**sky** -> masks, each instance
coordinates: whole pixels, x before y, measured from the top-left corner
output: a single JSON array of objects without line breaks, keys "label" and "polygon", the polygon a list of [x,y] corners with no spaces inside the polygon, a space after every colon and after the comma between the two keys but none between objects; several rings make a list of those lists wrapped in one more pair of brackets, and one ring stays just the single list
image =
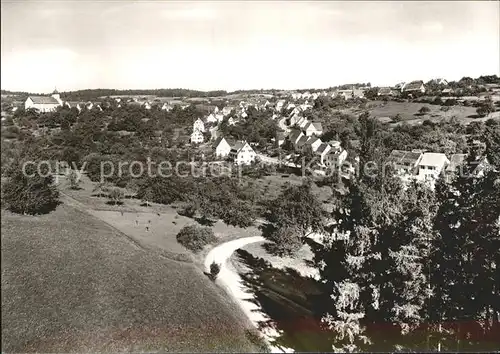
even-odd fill
[{"label": "sky", "polygon": [[462,76],[500,75],[500,3],[496,1],[430,1],[345,2],[297,1],[153,1],[55,0],[49,1],[1,0],[1,88],[6,90],[48,93],[56,87],[61,91],[96,88],[133,89],[184,88],[201,90],[276,89],[322,88],[358,82],[370,82],[374,86],[394,85],[398,82],[443,77],[449,80],[459,80]]}]

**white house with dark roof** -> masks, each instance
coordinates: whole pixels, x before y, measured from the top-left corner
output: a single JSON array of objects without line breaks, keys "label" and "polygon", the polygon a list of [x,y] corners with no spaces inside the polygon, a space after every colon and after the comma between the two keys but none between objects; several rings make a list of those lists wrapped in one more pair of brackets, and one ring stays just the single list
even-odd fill
[{"label": "white house with dark roof", "polygon": [[296,145],[300,138],[301,138],[305,135],[301,132],[303,131],[296,130],[292,130],[289,135],[288,138],[292,144],[292,145]]},{"label": "white house with dark roof", "polygon": [[403,92],[414,93],[418,92],[423,93],[425,93],[426,90],[423,81],[412,81],[404,86],[403,88]]},{"label": "white house with dark roof", "polygon": [[199,144],[203,143],[204,139],[203,133],[199,130],[194,130],[191,135],[190,139],[191,143],[195,144]]},{"label": "white house with dark roof", "polygon": [[218,123],[218,119],[216,118],[215,114],[212,113],[208,115],[205,119],[206,122],[209,123]]},{"label": "white house with dark roof", "polygon": [[321,139],[315,136],[310,136],[305,143],[305,146],[310,146],[313,152],[316,152],[319,147],[322,143]]},{"label": "white house with dark roof", "polygon": [[339,148],[338,149],[332,148],[324,157],[323,162],[325,166],[329,169],[339,168],[343,164],[347,157],[347,152],[345,149]]},{"label": "white house with dark roof", "polygon": [[330,151],[332,148],[329,144],[325,143],[322,143],[315,152],[315,155],[319,157],[320,159],[320,164],[323,165],[324,165],[326,156]]},{"label": "white house with dark roof", "polygon": [[305,135],[308,136],[314,135],[318,136],[323,134],[323,130],[322,125],[320,122],[309,122],[308,124],[304,126]]},{"label": "white house with dark roof", "polygon": [[436,179],[450,162],[446,155],[442,153],[437,153],[425,152],[418,163],[418,170],[417,179],[422,180]]},{"label": "white house with dark roof", "polygon": [[205,132],[205,124],[203,120],[199,118],[193,123],[193,131],[198,130],[202,132]]},{"label": "white house with dark roof", "polygon": [[231,146],[229,142],[223,137],[220,137],[214,142],[213,147],[215,151],[215,155],[220,158],[228,156],[231,150]]},{"label": "white house with dark roof", "polygon": [[256,155],[255,151],[252,148],[246,141],[237,141],[231,148],[229,153],[229,157],[233,160],[235,164],[240,165],[248,165],[255,161]]},{"label": "white house with dark roof", "polygon": [[423,155],[422,151],[412,151],[396,150],[392,150],[388,158],[387,163],[392,165],[396,172],[402,175],[412,175],[417,174],[419,170],[418,165]]},{"label": "white house with dark roof", "polygon": [[48,112],[53,112],[59,107],[63,105],[63,101],[60,99],[60,95],[56,89],[51,96],[30,96],[26,99],[25,104],[25,110],[31,109],[35,109],[38,111],[43,113]]}]

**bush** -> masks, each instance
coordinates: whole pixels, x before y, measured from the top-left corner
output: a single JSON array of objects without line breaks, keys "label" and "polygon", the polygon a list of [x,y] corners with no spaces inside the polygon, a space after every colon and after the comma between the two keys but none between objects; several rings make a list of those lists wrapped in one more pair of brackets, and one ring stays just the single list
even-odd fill
[{"label": "bush", "polygon": [[282,256],[288,256],[292,255],[296,252],[302,247],[303,243],[300,236],[298,232],[295,228],[291,227],[283,227],[271,230],[266,237],[271,243],[266,244],[266,249],[271,253],[275,255]]},{"label": "bush", "polygon": [[210,275],[213,281],[214,280],[217,278],[217,277],[220,271],[220,267],[221,268],[219,264],[215,263],[215,260],[210,266]]},{"label": "bush", "polygon": [[211,228],[207,227],[203,227],[195,225],[189,225],[182,228],[176,237],[177,241],[186,248],[195,252],[201,251],[205,246],[217,240]]},{"label": "bush", "polygon": [[2,202],[8,210],[16,213],[33,215],[38,214],[44,214],[49,212],[56,208],[59,203],[59,193],[57,189],[53,184],[53,178],[51,174],[46,177],[41,177],[48,171],[39,171],[43,173],[38,173],[33,165],[26,165],[26,174],[24,174],[20,164],[12,166],[7,182],[2,187]]},{"label": "bush", "polygon": [[121,204],[124,197],[124,193],[121,189],[115,188],[113,188],[109,193],[110,202],[114,204],[114,205]]}]

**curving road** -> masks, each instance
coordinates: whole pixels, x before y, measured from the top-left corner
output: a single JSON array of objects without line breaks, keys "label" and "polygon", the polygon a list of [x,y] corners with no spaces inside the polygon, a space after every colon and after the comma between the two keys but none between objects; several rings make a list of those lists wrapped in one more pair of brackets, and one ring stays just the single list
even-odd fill
[{"label": "curving road", "polygon": [[[238,249],[243,247],[248,244],[267,241],[261,236],[252,236],[238,239],[226,242],[214,248],[207,254],[204,264],[206,272],[210,272],[210,265],[214,262],[220,264],[220,271],[215,283],[222,286],[235,300],[240,306],[243,311],[254,325],[257,329],[259,323],[271,320],[261,309],[258,305],[251,301],[253,297],[251,292],[246,292],[247,288],[243,285],[241,277],[234,271],[228,267],[228,261],[232,254]],[[261,329],[261,334],[268,344],[273,353],[293,353],[294,349],[278,347],[272,345],[273,339],[279,336],[278,331],[272,328]]]}]

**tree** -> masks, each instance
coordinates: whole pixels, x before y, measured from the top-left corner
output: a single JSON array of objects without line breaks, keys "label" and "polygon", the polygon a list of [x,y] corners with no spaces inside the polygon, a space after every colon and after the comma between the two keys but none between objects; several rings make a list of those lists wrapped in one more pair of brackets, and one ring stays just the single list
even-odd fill
[{"label": "tree", "polygon": [[423,106],[419,109],[418,113],[421,115],[424,115],[430,112],[431,111],[429,107],[425,106]]},{"label": "tree", "polygon": [[80,181],[77,172],[72,169],[71,169],[67,177],[70,185],[70,188],[75,190],[79,188],[79,183]]},{"label": "tree", "polygon": [[2,187],[2,200],[6,208],[16,213],[36,215],[34,214],[44,214],[54,210],[59,203],[59,193],[57,189],[53,184],[53,176],[48,173],[46,166],[40,167],[40,171],[33,165],[27,164],[24,172],[22,168],[22,161],[13,165],[8,174],[8,179]]},{"label": "tree", "polygon": [[[431,323],[437,323],[438,347],[447,350],[460,350],[461,338],[471,337],[468,342],[480,341],[480,338],[472,338],[474,334],[481,333],[486,336],[492,336],[498,329],[498,319],[500,315],[500,299],[498,267],[500,260],[500,181],[498,172],[491,171],[481,178],[461,173],[451,184],[439,183],[436,188],[439,207],[434,223],[437,235],[433,245],[431,282],[433,286],[433,293],[428,310]],[[443,323],[454,323],[457,325],[444,327]],[[468,166],[464,165],[465,171],[470,172]],[[460,326],[461,322],[468,326]],[[475,349],[482,350],[481,346]]]},{"label": "tree", "polygon": [[280,226],[277,228],[273,227],[267,231],[267,239],[273,243],[267,244],[266,248],[273,254],[281,256],[289,256],[294,254],[302,247],[303,243],[298,230],[293,226]]},{"label": "tree", "polygon": [[124,191],[118,188],[114,188],[110,190],[109,194],[110,202],[114,203],[114,205],[121,204],[124,197]]},{"label": "tree", "polygon": [[476,110],[477,114],[481,116],[485,116],[495,111],[495,108],[492,100],[490,96],[487,96],[485,99]]},{"label": "tree", "polygon": [[267,222],[272,225],[273,228],[277,230],[283,229],[287,230],[291,227],[295,228],[302,242],[304,242],[306,237],[313,233],[318,233],[323,230],[324,224],[325,212],[319,200],[312,192],[312,182],[306,181],[301,186],[291,186],[287,188],[275,199],[270,202],[266,218]]},{"label": "tree", "polygon": [[214,234],[211,228],[207,227],[203,227],[196,225],[188,225],[181,229],[177,235],[176,238],[179,243],[188,249],[197,252],[201,251],[205,246],[216,241],[217,239]]}]

